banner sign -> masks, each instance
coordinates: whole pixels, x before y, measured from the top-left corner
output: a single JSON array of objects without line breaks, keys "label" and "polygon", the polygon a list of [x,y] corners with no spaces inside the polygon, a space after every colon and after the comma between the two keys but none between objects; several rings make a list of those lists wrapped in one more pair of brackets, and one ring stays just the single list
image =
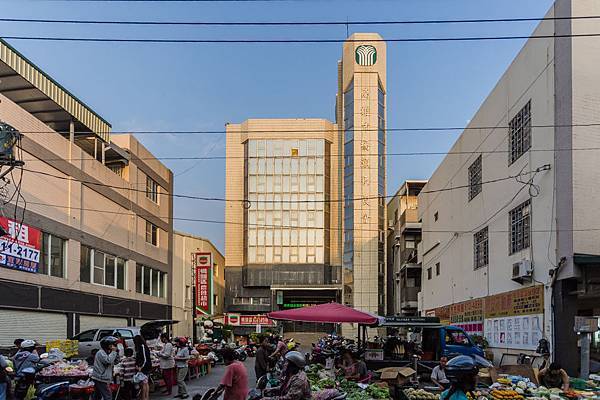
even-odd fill
[{"label": "banner sign", "polygon": [[[485,335],[492,347],[517,348],[526,349],[531,348],[535,349],[542,331],[539,324],[543,321],[544,305],[544,290],[543,285],[535,286],[462,302],[426,311],[426,315],[434,315],[440,318],[441,323],[460,327],[470,334]],[[521,316],[530,315],[531,318],[520,319],[507,317]],[[519,328],[519,332],[513,330],[515,326]],[[511,331],[507,330],[510,325]]]},{"label": "banner sign", "polygon": [[8,234],[4,236],[0,237],[0,266],[27,272],[37,273],[39,268],[41,243],[41,238],[42,234],[40,230],[4,217],[0,217],[0,223]]},{"label": "banner sign", "polygon": [[507,292],[485,298],[485,318],[491,318],[502,317],[533,314],[539,314],[544,312],[544,290],[543,285],[536,285],[528,288]]},{"label": "banner sign", "polygon": [[259,325],[264,326],[275,326],[274,322],[265,315],[245,315],[229,313],[225,315],[225,324],[229,325],[238,326],[255,326]]},{"label": "banner sign", "polygon": [[208,253],[195,253],[195,267],[196,303],[196,309],[200,312],[206,315],[212,315],[212,253],[206,252]]}]

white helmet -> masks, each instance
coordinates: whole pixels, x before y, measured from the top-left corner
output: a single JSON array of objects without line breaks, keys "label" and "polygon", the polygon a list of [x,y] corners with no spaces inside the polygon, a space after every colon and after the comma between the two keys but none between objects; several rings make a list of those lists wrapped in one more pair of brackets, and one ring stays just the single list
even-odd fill
[{"label": "white helmet", "polygon": [[33,340],[23,340],[20,345],[21,350],[22,349],[31,348],[36,346],[36,342]]}]

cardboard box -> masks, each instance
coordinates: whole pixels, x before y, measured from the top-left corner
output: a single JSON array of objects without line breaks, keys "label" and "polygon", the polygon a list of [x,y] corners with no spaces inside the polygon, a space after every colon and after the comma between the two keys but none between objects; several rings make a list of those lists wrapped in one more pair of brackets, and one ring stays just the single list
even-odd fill
[{"label": "cardboard box", "polygon": [[386,382],[391,385],[403,385],[410,381],[410,378],[416,374],[416,372],[414,369],[407,367],[388,367],[376,371],[381,374],[380,379]]}]

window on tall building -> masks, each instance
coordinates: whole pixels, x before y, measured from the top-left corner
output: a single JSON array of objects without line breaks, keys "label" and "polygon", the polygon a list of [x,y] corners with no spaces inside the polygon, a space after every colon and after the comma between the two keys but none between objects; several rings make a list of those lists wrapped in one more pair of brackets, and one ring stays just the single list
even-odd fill
[{"label": "window on tall building", "polygon": [[89,247],[81,244],[81,252],[80,281],[122,289],[126,289],[126,260]]},{"label": "window on tall building", "polygon": [[517,113],[509,123],[509,166],[513,163],[531,148],[531,101],[528,101],[526,105]]},{"label": "window on tall building", "polygon": [[147,175],[146,176],[146,197],[148,198],[155,203],[156,203],[158,204],[159,184]]},{"label": "window on tall building", "polygon": [[512,254],[527,248],[530,246],[530,200],[527,200],[509,212],[510,234],[510,239],[509,254]]},{"label": "window on tall building", "polygon": [[42,237],[42,241],[38,273],[62,278],[65,277],[66,263],[66,240],[48,233],[44,232]]},{"label": "window on tall building", "polygon": [[138,264],[136,266],[136,292],[156,297],[167,298],[167,282],[168,274],[159,270]]},{"label": "window on tall building", "polygon": [[151,244],[155,246],[158,246],[158,227],[150,222],[146,220],[146,242]]},{"label": "window on tall building", "polygon": [[248,200],[255,205],[246,211],[248,224],[247,239],[247,259],[249,263],[287,264],[292,263],[313,263],[322,264],[326,262],[324,244],[324,240],[327,223],[324,217],[326,192],[324,183],[328,174],[324,160],[328,144],[322,139],[275,139],[269,140],[253,139],[248,141],[247,150]]},{"label": "window on tall building", "polygon": [[475,161],[469,166],[468,175],[469,173],[469,200],[471,200],[479,194],[482,190],[482,157],[480,154]]},{"label": "window on tall building", "polygon": [[434,221],[438,221],[439,215],[437,211],[434,213]]},{"label": "window on tall building", "polygon": [[430,280],[432,279],[432,268],[430,267],[428,268],[427,269],[427,279]]},{"label": "window on tall building", "polygon": [[439,262],[435,264],[436,274],[436,276],[439,276],[441,272],[440,262],[439,264]]},{"label": "window on tall building", "polygon": [[488,265],[489,261],[489,251],[488,230],[488,226],[473,234],[474,248],[474,268],[477,269]]}]

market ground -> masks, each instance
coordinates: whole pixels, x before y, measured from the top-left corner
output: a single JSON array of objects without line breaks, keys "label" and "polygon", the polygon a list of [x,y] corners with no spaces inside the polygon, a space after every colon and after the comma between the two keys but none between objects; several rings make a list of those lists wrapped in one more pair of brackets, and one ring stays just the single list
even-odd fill
[{"label": "market ground", "polygon": [[[225,367],[222,363],[213,368],[210,374],[186,382],[187,384],[190,400],[194,394],[204,394],[208,389],[217,387],[225,371]],[[254,370],[254,357],[249,357],[244,363],[248,372],[249,388],[253,388],[256,380]],[[163,396],[157,393],[150,395],[151,399],[169,399],[174,397],[172,396]],[[173,389],[173,395],[177,394],[177,388],[176,385]]]}]

